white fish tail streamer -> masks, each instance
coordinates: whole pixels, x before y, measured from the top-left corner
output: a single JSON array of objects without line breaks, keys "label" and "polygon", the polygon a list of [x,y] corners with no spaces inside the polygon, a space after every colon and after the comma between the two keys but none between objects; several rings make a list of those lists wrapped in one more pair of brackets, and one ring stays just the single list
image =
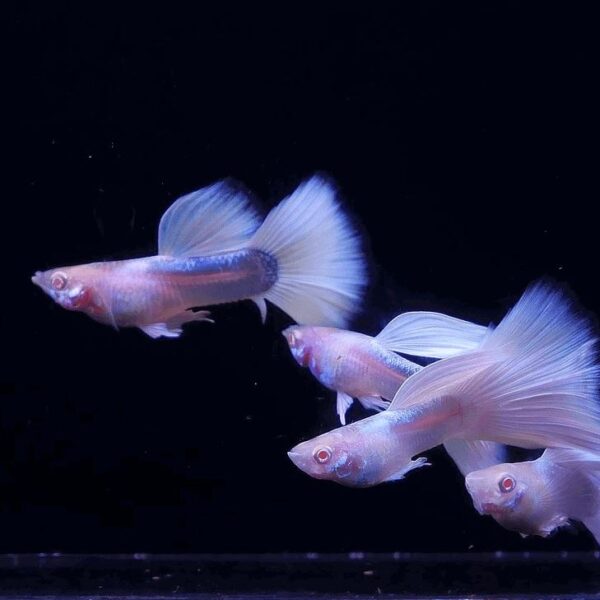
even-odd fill
[{"label": "white fish tail streamer", "polygon": [[507,456],[506,446],[500,443],[477,440],[471,441],[454,439],[444,443],[444,447],[457,466],[462,475],[466,476],[468,473],[506,462]]},{"label": "white fish tail streamer", "polygon": [[329,182],[316,175],[299,186],[294,192],[271,211],[247,246],[271,254],[278,262],[278,280],[261,298],[253,298],[260,308],[266,298],[286,312],[299,324],[344,327],[360,306],[364,288],[367,282],[366,264],[361,251],[361,241],[336,199],[334,190]]},{"label": "white fish tail streamer", "polygon": [[480,349],[434,363],[412,376],[399,390],[389,409],[393,410],[442,396],[452,396],[461,404],[463,416],[463,429],[458,437],[474,440],[483,439],[530,448],[543,447],[571,447],[600,452],[600,413],[598,405],[599,372],[595,348],[596,340],[588,320],[576,310],[571,301],[554,285],[539,283],[530,287],[515,306],[492,333],[483,342]]},{"label": "white fish tail streamer", "polygon": [[478,427],[490,434],[481,437],[527,447],[571,447],[600,452],[600,412],[598,402],[598,391],[600,379],[596,348],[596,339],[590,323],[558,287],[547,283],[538,283],[529,287],[515,306],[482,345],[486,354],[496,354],[502,358],[495,364],[467,381],[457,392],[466,399],[474,414],[479,412]]}]

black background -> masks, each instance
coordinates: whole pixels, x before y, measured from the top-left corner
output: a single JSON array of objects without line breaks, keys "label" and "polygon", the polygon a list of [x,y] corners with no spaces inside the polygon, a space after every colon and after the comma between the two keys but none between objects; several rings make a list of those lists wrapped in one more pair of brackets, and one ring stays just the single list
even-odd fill
[{"label": "black background", "polygon": [[4,15],[9,28],[4,74],[6,171],[1,324],[4,354],[0,369],[0,552],[30,551],[209,552],[234,551],[467,551],[595,548],[588,532],[563,532],[549,540],[523,539],[475,513],[457,471],[439,448],[427,453],[435,466],[411,474],[405,481],[361,491],[309,479],[289,462],[285,452],[297,442],[336,426],[334,397],[294,363],[279,332],[290,320],[271,306],[265,326],[251,302],[215,307],[216,325],[191,325],[179,340],[152,340],[135,329],[118,332],[56,306],[28,281],[34,271],[60,265],[154,254],[159,216],[176,197],[227,175],[238,178],[257,194],[265,211],[316,169],[330,174],[338,183],[348,208],[362,225],[372,258],[372,287],[355,328],[373,334],[400,310],[433,309],[482,322],[497,321],[532,279],[548,275],[568,284],[588,309],[600,313],[597,258],[598,74],[597,30],[593,13],[564,4],[561,9],[507,2],[454,6],[442,2],[350,4],[289,3],[279,7],[249,3],[199,7],[48,3]]}]

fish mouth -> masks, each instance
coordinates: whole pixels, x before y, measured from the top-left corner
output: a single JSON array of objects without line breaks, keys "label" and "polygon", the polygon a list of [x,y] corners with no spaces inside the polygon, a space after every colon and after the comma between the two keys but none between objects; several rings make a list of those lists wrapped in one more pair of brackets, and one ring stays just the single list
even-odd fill
[{"label": "fish mouth", "polygon": [[304,453],[295,451],[292,448],[287,454],[290,459],[297,468],[304,472],[308,473],[307,465],[306,460]]},{"label": "fish mouth", "polygon": [[41,287],[42,285],[42,274],[40,271],[36,271],[34,275],[31,278],[32,283],[36,285]]},{"label": "fish mouth", "polygon": [[480,514],[484,514],[494,516],[502,515],[505,512],[503,508],[493,503],[488,502],[484,502],[478,510]]}]

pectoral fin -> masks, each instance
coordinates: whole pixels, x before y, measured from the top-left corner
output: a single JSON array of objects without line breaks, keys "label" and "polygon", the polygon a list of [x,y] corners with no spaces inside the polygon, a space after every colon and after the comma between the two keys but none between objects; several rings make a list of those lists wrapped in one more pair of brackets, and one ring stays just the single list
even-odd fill
[{"label": "pectoral fin", "polygon": [[407,473],[413,470],[421,467],[430,465],[426,457],[419,457],[418,459],[412,460],[405,466],[401,469],[383,481],[389,482],[396,481],[404,478]]}]

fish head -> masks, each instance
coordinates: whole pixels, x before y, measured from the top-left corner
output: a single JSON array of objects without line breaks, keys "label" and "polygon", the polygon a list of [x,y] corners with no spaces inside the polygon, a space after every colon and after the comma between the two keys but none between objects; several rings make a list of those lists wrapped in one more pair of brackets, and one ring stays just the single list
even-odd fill
[{"label": "fish head", "polygon": [[366,460],[360,450],[361,446],[360,439],[356,439],[351,425],[321,435],[297,445],[288,452],[288,456],[297,467],[313,478],[334,481],[345,486],[356,487],[364,487],[372,484],[365,480],[366,468]]},{"label": "fish head", "polygon": [[79,266],[65,267],[36,272],[32,278],[32,282],[39,287],[59,305],[67,310],[84,312],[90,316],[97,318],[106,312],[105,304],[98,292],[98,280],[99,276],[98,269],[91,265],[83,265]]},{"label": "fish head", "polygon": [[483,515],[490,515],[504,527],[525,533],[524,528],[529,516],[531,506],[527,473],[527,463],[521,464],[502,464],[469,473],[465,479],[466,487],[478,512]]},{"label": "fish head", "polygon": [[315,331],[315,327],[297,325],[293,325],[285,329],[282,333],[286,339],[293,357],[301,366],[305,367],[309,365],[310,360],[317,336]]}]

